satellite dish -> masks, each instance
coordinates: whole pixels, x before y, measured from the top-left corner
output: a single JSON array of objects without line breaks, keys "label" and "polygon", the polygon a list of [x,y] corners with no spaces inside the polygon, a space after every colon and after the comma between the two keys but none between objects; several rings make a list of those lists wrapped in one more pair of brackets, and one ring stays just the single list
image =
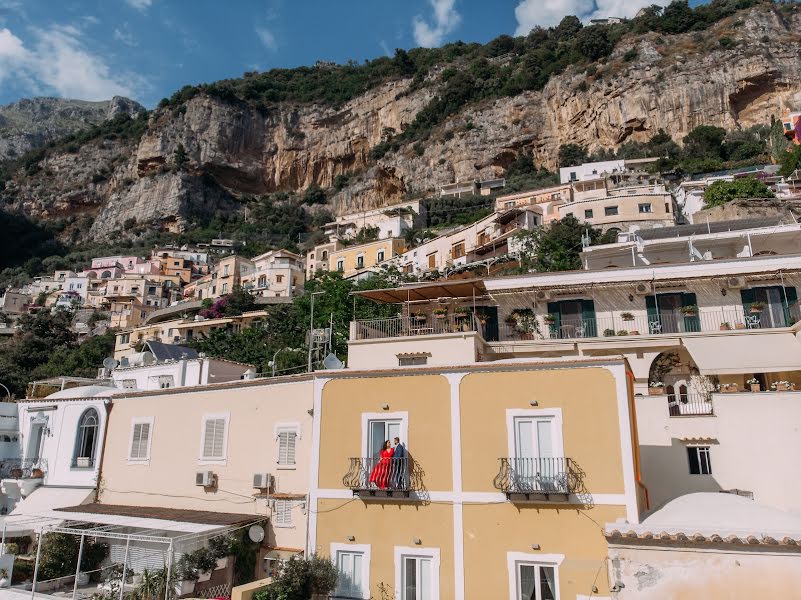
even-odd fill
[{"label": "satellite dish", "polygon": [[264,540],[265,534],[264,528],[260,525],[252,525],[248,531],[248,536],[251,541],[255,543],[259,543]]},{"label": "satellite dish", "polygon": [[103,363],[104,368],[108,370],[109,371],[114,370],[119,364],[119,362],[113,358],[109,357],[104,359],[102,365]]},{"label": "satellite dish", "polygon": [[325,368],[330,370],[341,369],[345,366],[333,353],[329,353],[322,361]]}]

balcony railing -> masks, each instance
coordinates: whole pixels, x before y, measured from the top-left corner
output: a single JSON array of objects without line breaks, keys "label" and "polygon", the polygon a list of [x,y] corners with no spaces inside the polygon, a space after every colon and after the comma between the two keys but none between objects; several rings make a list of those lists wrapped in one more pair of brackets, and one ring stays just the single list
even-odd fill
[{"label": "balcony railing", "polygon": [[17,459],[9,458],[0,460],[0,479],[27,479],[43,477],[47,470],[47,460],[42,458],[36,459]]},{"label": "balcony railing", "polygon": [[503,492],[511,499],[522,497],[527,500],[550,499],[552,495],[559,499],[566,499],[571,493],[575,493],[578,483],[578,472],[570,458],[556,457],[552,458],[500,458],[500,470],[493,483],[496,488]]},{"label": "balcony railing", "polygon": [[478,331],[472,315],[468,314],[463,316],[459,315],[430,316],[422,317],[398,317],[385,319],[365,320],[352,322],[351,340],[364,340],[452,333]]},{"label": "balcony railing", "polygon": [[788,327],[796,321],[798,316],[791,311],[779,306],[756,313],[752,313],[739,308],[712,310],[702,310],[694,314],[687,314],[680,311],[666,312],[651,316],[641,315],[625,319],[619,316],[585,318],[581,317],[566,317],[553,321],[548,321],[542,316],[537,317],[536,325],[523,331],[514,323],[505,323],[500,329],[501,341],[543,339],[576,339],[587,338],[620,337],[636,335],[669,335],[726,330],[749,330]]},{"label": "balcony railing", "polygon": [[422,491],[422,480],[420,471],[409,457],[397,458],[360,457],[350,459],[349,470],[343,478],[343,485],[352,490],[354,495],[362,497],[409,497],[413,491]]},{"label": "balcony railing", "polygon": [[667,394],[669,417],[696,416],[710,416],[714,415],[713,405],[711,396],[692,394],[672,393],[674,394]]}]

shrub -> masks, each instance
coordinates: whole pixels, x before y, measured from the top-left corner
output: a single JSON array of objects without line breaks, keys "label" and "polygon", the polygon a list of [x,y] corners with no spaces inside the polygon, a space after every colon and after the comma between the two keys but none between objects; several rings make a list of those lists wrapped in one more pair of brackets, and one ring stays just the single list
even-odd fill
[{"label": "shrub", "polygon": [[306,559],[292,557],[288,562],[284,563],[270,585],[265,589],[254,594],[253,600],[307,600],[315,596],[328,596],[336,587],[338,576],[336,568],[331,561],[313,555]]}]

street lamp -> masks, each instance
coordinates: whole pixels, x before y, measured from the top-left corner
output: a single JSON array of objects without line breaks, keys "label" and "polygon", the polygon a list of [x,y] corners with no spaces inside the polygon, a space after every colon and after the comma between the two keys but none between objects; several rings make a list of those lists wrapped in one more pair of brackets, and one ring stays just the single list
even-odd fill
[{"label": "street lamp", "polygon": [[12,400],[10,391],[4,384],[0,383],[0,388],[1,386],[4,390],[5,389],[7,396],[7,401],[11,402],[10,401]]}]

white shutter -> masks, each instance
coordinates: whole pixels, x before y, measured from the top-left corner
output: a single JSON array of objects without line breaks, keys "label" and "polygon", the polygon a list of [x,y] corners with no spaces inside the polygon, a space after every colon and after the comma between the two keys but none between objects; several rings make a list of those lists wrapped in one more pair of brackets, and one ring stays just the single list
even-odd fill
[{"label": "white shutter", "polygon": [[296,432],[292,431],[281,431],[279,434],[279,448],[278,465],[295,465]]},{"label": "white shutter", "polygon": [[291,501],[281,500],[276,500],[274,513],[275,525],[286,527],[292,526],[292,508]]},{"label": "white shutter", "polygon": [[204,438],[203,445],[203,458],[208,459],[220,459],[224,458],[225,418],[210,418],[205,420]]},{"label": "white shutter", "polygon": [[143,422],[134,424],[130,454],[130,459],[147,459],[148,448],[149,444],[150,427],[150,423]]}]

